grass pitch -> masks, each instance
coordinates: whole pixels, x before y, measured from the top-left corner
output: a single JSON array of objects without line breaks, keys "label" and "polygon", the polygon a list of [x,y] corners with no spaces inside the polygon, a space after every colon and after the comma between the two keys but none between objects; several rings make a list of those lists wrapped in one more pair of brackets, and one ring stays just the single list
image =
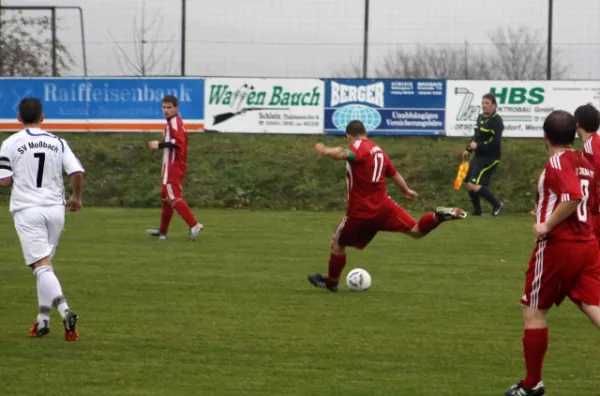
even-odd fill
[{"label": "grass pitch", "polygon": [[[350,293],[344,286],[337,295],[313,288],[306,281],[307,273],[326,270],[329,240],[341,213],[244,211],[238,210],[195,210],[206,229],[195,243],[186,242],[187,227],[176,216],[167,242],[146,237],[145,230],[159,222],[159,210],[109,209],[86,208],[82,213],[68,215],[66,227],[55,261],[55,269],[71,306],[80,316],[80,343],[65,343],[58,314],[53,312],[50,335],[41,339],[28,338],[27,331],[37,312],[35,279],[25,266],[7,207],[0,214],[0,302],[0,395],[22,395],[155,395],[308,395],[414,395],[427,396],[458,395],[490,396],[503,394],[503,390],[523,375],[520,307],[524,273],[533,244],[531,217],[472,218],[443,225],[428,237],[418,241],[399,235],[381,233],[365,251],[349,250],[347,270],[360,266],[371,272],[374,286],[366,293]],[[597,330],[568,302],[550,314],[550,345],[545,368],[545,380],[549,395],[598,395],[600,387],[600,341]]]}]

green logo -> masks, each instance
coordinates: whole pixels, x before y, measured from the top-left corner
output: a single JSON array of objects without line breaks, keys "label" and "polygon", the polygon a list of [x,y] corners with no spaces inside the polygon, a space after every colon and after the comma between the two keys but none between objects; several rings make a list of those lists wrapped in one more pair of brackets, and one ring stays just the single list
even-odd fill
[{"label": "green logo", "polygon": [[295,91],[285,90],[281,85],[275,85],[269,90],[255,90],[254,86],[246,84],[234,91],[228,84],[215,84],[210,87],[209,105],[223,105],[241,108],[253,106],[271,106],[275,107],[279,106],[292,107],[312,107],[319,106],[321,96],[318,85],[307,91]]},{"label": "green logo", "polygon": [[521,87],[516,87],[506,88],[508,87],[498,88],[492,87],[489,92],[495,95],[499,104],[508,105],[524,105],[522,104],[536,105],[541,104],[545,98],[544,96],[545,92],[544,88],[540,87],[536,87],[529,89]]}]

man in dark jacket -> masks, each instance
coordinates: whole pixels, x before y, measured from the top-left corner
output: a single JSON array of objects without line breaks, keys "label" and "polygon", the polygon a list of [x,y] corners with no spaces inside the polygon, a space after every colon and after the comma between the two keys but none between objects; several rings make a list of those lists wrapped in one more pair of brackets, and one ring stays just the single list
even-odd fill
[{"label": "man in dark jacket", "polygon": [[473,207],[473,215],[479,216],[482,215],[480,200],[480,196],[492,204],[492,216],[499,216],[504,206],[489,190],[489,185],[493,175],[500,161],[501,155],[501,140],[504,127],[502,118],[496,113],[497,103],[494,95],[489,93],[483,96],[482,103],[482,114],[479,115],[474,128],[474,135],[466,149],[463,153],[463,159],[467,161],[471,153],[475,153],[470,163],[468,174],[465,179]]}]

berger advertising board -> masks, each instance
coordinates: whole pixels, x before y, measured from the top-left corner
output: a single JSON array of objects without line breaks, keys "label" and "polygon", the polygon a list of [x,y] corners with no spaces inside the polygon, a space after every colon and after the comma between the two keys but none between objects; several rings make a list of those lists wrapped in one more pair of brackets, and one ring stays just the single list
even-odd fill
[{"label": "berger advertising board", "polygon": [[343,134],[348,123],[356,119],[362,121],[371,135],[443,135],[445,118],[445,82],[441,80],[397,80],[334,79],[326,81],[325,122],[325,132],[329,134]]},{"label": "berger advertising board", "polygon": [[205,85],[205,130],[210,131],[240,133],[274,133],[323,134],[323,116],[324,84],[322,80],[316,79],[272,79],[250,78],[207,78]]},{"label": "berger advertising board", "polygon": [[591,103],[600,108],[600,82],[596,81],[475,81],[447,80],[446,118],[446,135],[451,136],[472,136],[474,124],[481,109],[482,96],[487,93],[491,93],[496,96],[498,104],[497,110],[504,122],[504,137],[543,137],[543,123],[548,114],[554,110],[565,110],[573,113],[577,107],[583,104]]},{"label": "berger advertising board", "polygon": [[139,132],[144,131],[162,131],[165,123],[162,113],[162,100],[165,95],[175,95],[179,101],[179,109],[186,122],[187,129],[191,131],[203,129],[204,80],[199,78],[0,78],[0,130],[14,131],[21,128],[16,119],[19,101],[26,97],[37,97],[43,102],[45,118],[44,128],[48,130],[63,131],[90,131],[94,132],[121,131]]}]

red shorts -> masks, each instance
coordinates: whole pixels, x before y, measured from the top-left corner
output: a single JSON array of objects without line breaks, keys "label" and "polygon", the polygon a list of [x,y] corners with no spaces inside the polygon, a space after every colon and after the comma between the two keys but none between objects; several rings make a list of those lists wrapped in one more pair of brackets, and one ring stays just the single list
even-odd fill
[{"label": "red shorts", "polygon": [[583,303],[590,305],[600,305],[600,249],[596,240],[582,241],[550,241],[539,241],[532,254],[526,275],[525,286],[525,293],[521,300],[522,305],[535,309],[546,310],[551,308],[554,304],[559,305],[568,296],[573,302],[579,306]]},{"label": "red shorts", "polygon": [[174,203],[175,201],[183,199],[181,184],[163,184],[161,190],[161,196],[162,200],[170,203]]},{"label": "red shorts", "polygon": [[382,207],[379,212],[375,217],[367,219],[349,217],[345,216],[336,229],[333,236],[333,241],[342,246],[350,246],[362,250],[367,246],[379,231],[398,232],[408,232],[418,223],[410,215],[392,200],[390,198]]}]

